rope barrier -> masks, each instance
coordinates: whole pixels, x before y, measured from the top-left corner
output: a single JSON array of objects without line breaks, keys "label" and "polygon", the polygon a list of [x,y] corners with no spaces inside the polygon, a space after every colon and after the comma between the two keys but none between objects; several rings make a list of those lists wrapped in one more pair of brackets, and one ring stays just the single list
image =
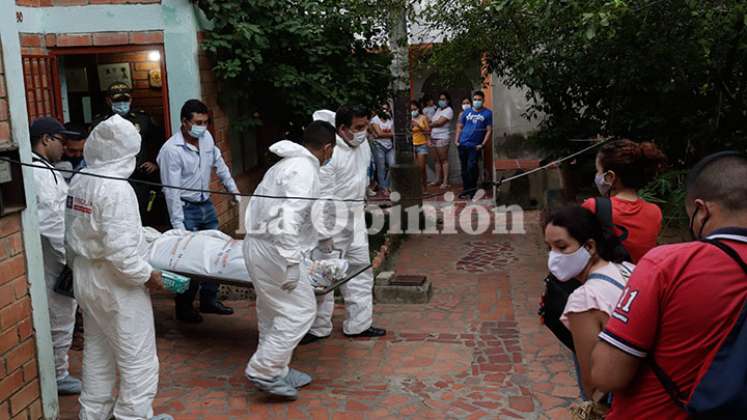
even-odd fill
[{"label": "rope barrier", "polygon": [[[266,198],[271,199],[299,200],[361,203],[372,202],[390,202],[386,199],[343,199],[312,197],[288,196],[277,196],[258,194],[232,193],[227,191],[192,188],[163,184],[150,181],[112,176],[88,172],[84,169],[76,171],[67,169],[51,168],[47,166],[24,162],[6,157],[0,157],[0,160],[24,167],[38,168],[57,172],[88,176],[111,180],[124,181],[159,188],[166,188],[184,191],[233,196]],[[469,194],[485,187],[495,186],[499,188],[504,184],[560,164],[583,154],[608,142],[611,138],[605,138],[591,145],[571,154],[534,169],[506,178],[501,177],[499,181],[484,182],[481,186],[462,191],[460,194]],[[437,192],[422,195],[415,198],[404,197],[399,200],[423,200],[445,194],[441,192]]]}]

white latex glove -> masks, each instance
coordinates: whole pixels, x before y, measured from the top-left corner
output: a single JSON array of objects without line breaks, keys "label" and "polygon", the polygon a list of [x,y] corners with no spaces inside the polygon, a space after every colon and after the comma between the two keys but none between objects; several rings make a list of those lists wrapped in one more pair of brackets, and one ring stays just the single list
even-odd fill
[{"label": "white latex glove", "polygon": [[298,263],[288,267],[286,274],[286,281],[281,286],[282,289],[288,292],[293,291],[297,286],[300,279],[300,272]]}]

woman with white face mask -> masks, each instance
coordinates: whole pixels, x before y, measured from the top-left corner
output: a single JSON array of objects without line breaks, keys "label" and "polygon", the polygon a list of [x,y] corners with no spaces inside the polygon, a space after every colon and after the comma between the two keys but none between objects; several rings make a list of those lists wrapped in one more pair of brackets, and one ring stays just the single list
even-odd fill
[{"label": "woman with white face mask", "polygon": [[562,209],[552,215],[545,229],[545,241],[549,248],[548,269],[561,283],[576,278],[582,284],[571,293],[560,320],[571,331],[578,365],[579,382],[585,396],[597,401],[603,394],[596,391],[591,384],[591,353],[598,336],[612,313],[632,271],[635,266],[629,263],[620,263],[612,262],[612,246],[605,239],[602,227],[594,215],[589,211],[579,206],[570,206]]},{"label": "woman with white face mask", "polygon": [[[623,245],[631,257],[631,261],[635,263],[650,250],[656,246],[662,223],[662,212],[656,204],[647,202],[638,196],[638,191],[651,181],[665,162],[666,157],[653,143],[647,142],[638,143],[624,139],[612,141],[603,145],[596,156],[596,167],[595,184],[603,200],[608,200],[616,236],[620,237]],[[597,200],[590,198],[583,202],[583,207],[597,214]]]}]

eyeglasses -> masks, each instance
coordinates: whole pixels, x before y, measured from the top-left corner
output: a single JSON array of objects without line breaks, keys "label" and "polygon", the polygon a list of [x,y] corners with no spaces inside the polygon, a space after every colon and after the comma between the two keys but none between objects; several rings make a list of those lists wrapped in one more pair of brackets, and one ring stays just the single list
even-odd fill
[{"label": "eyeglasses", "polygon": [[53,140],[57,141],[61,143],[64,143],[65,139],[63,137],[56,135],[50,135],[49,138]]}]

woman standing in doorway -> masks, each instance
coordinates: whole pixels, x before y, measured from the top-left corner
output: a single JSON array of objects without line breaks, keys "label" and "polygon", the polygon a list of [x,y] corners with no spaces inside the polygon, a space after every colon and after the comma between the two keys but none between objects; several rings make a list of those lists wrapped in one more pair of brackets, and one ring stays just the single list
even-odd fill
[{"label": "woman standing in doorway", "polygon": [[427,187],[427,177],[426,168],[427,156],[429,152],[430,143],[430,139],[426,134],[430,129],[428,118],[423,114],[422,109],[418,101],[412,100],[410,103],[411,114],[412,142],[414,148],[416,163],[421,172],[421,179],[424,189]]},{"label": "woman standing in doorway", "polygon": [[438,107],[432,119],[431,126],[431,151],[435,163],[437,179],[429,185],[435,186],[440,184],[442,189],[448,188],[449,165],[448,160],[448,154],[450,142],[450,127],[453,116],[453,111],[451,107],[451,99],[448,93],[444,92],[439,94]]}]

